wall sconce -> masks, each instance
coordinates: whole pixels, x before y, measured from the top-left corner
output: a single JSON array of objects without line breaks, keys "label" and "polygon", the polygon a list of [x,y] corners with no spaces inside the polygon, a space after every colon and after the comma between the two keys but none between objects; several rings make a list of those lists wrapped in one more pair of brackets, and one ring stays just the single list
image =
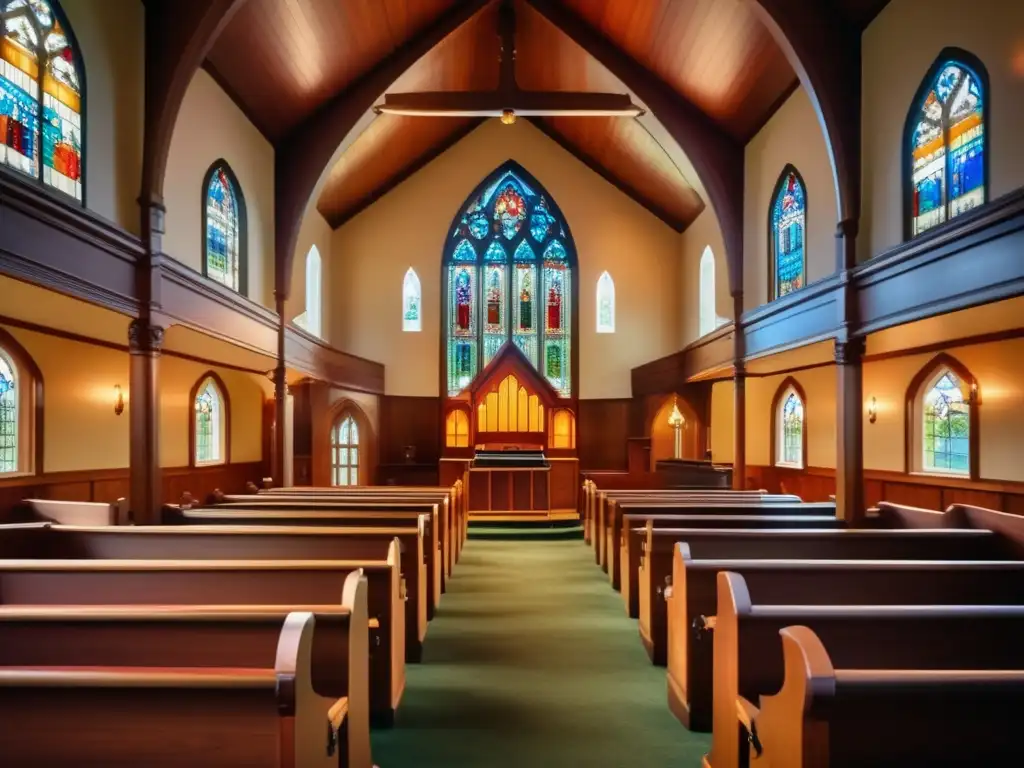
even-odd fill
[{"label": "wall sconce", "polygon": [[872,396],[867,410],[869,423],[874,424],[877,419],[877,403],[876,398]]},{"label": "wall sconce", "polygon": [[124,410],[124,399],[122,390],[120,385],[115,385],[114,390],[115,395],[114,410],[115,415],[120,416]]}]

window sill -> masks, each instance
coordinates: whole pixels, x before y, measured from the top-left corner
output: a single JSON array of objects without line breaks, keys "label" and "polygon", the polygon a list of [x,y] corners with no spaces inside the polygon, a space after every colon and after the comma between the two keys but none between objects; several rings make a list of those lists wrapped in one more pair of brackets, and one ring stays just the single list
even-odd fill
[{"label": "window sill", "polygon": [[922,470],[907,473],[911,476],[918,477],[924,477],[948,479],[964,480],[969,481],[971,478],[969,472],[965,473],[937,472]]},{"label": "window sill", "polygon": [[212,460],[214,461],[194,462],[194,468],[203,468],[220,466],[224,466],[228,463],[223,460]]},{"label": "window sill", "polygon": [[775,467],[785,469],[804,470],[805,468],[802,463],[776,462]]}]

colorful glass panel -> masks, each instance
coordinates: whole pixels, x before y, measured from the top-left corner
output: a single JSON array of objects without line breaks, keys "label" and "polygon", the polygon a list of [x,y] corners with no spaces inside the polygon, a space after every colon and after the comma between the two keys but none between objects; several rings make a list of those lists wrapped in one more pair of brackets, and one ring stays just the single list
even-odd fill
[{"label": "colorful glass panel", "polygon": [[0,351],[0,474],[17,472],[19,468],[18,463],[18,429],[19,423],[18,408],[19,404],[13,365]]},{"label": "colorful glass panel", "polygon": [[543,243],[552,232],[557,222],[547,209],[547,205],[545,200],[541,198],[531,215],[530,222],[530,232],[533,239],[539,243]]},{"label": "colorful glass panel", "polygon": [[515,304],[513,316],[513,341],[520,350],[534,365],[538,365],[537,359],[538,339],[537,306],[536,288],[537,284],[537,267],[535,263],[517,262],[515,266]]},{"label": "colorful glass panel", "polygon": [[359,441],[358,426],[352,415],[347,415],[337,421],[331,432],[332,441],[332,484],[336,486],[359,485]]},{"label": "colorful glass panel", "polygon": [[206,276],[234,290],[239,290],[240,224],[237,192],[224,167],[217,167],[211,175],[207,191],[206,214]]},{"label": "colorful glass panel", "polygon": [[484,346],[482,366],[486,366],[507,340],[507,276],[505,264],[488,264],[484,269],[484,291],[483,314]]},{"label": "colorful glass panel", "polygon": [[782,463],[802,466],[803,430],[804,410],[802,401],[796,394],[791,392],[785,400],[782,411]]},{"label": "colorful glass panel", "polygon": [[923,409],[923,468],[927,471],[960,474],[970,474],[970,404],[966,402],[961,381],[953,372],[946,370],[924,396]]},{"label": "colorful glass panel", "polygon": [[566,397],[571,396],[570,347],[571,330],[569,321],[570,315],[570,274],[566,264],[558,261],[545,261],[543,270],[544,280],[545,313],[544,326],[544,374],[553,387]]},{"label": "colorful glass panel", "polygon": [[200,387],[194,403],[195,418],[194,445],[195,454],[194,459],[196,464],[208,464],[222,461],[223,428],[221,395],[213,381],[209,379]]},{"label": "colorful glass panel", "polygon": [[449,269],[449,303],[448,382],[449,394],[456,394],[468,385],[477,374],[477,316],[476,267],[463,264],[453,264]]},{"label": "colorful glass panel", "polygon": [[806,200],[804,187],[795,171],[790,170],[786,172],[779,187],[772,209],[772,224],[774,271],[775,276],[774,287],[775,294],[774,298],[778,298],[804,286],[805,260]]},{"label": "colorful glass panel", "polygon": [[499,228],[502,235],[507,239],[512,240],[519,231],[527,215],[526,208],[526,202],[515,181],[509,180],[502,187],[495,201],[493,217]]},{"label": "colorful glass panel", "polygon": [[939,71],[920,107],[916,125],[911,138],[911,232],[914,236],[984,203],[986,199],[984,103],[980,80],[969,68],[957,62],[947,62]]},{"label": "colorful glass panel", "polygon": [[496,240],[492,240],[484,254],[484,260],[490,262],[506,262],[508,259],[506,251],[500,242]]},{"label": "colorful glass panel", "polygon": [[4,32],[0,44],[0,163],[41,179],[45,184],[81,201],[83,188],[81,83],[76,56],[64,29],[48,3],[41,0],[0,0],[0,28]]},{"label": "colorful glass panel", "polygon": [[452,257],[453,261],[458,261],[475,262],[478,258],[475,250],[471,243],[464,239],[459,242],[454,251]]},{"label": "colorful glass panel", "polygon": [[403,331],[410,332],[419,332],[421,328],[421,287],[419,278],[414,269],[410,267],[403,280],[402,296],[403,316],[402,315]]},{"label": "colorful glass panel", "polygon": [[598,280],[596,298],[597,314],[596,333],[615,333],[615,288],[614,283],[609,273],[605,271]]}]

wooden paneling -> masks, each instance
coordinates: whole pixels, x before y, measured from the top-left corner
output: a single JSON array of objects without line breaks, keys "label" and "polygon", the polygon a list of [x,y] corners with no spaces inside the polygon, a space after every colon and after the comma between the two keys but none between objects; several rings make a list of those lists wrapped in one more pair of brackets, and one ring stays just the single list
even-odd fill
[{"label": "wooden paneling", "polygon": [[[970,481],[951,478],[926,476],[874,470],[865,470],[865,502],[868,507],[884,501],[931,509],[944,509],[953,504],[968,504],[1024,516],[1024,484],[1000,481]],[[793,493],[808,501],[825,501],[835,493],[835,469],[812,467],[802,470],[777,467],[747,465],[746,488],[762,488],[775,493]]]},{"label": "wooden paneling", "polygon": [[377,473],[376,484],[381,485],[412,486],[440,486],[439,464],[402,463],[400,464],[382,464],[377,467]]},{"label": "wooden paneling", "polygon": [[602,400],[580,400],[578,404],[579,411],[577,419],[577,445],[580,467],[585,470],[600,469],[625,471],[628,465],[627,452],[627,438],[634,436],[629,434],[631,399],[604,399]]},{"label": "wooden paneling", "polygon": [[[13,521],[20,502],[26,498],[113,503],[120,498],[127,498],[129,491],[129,469],[123,468],[45,473],[41,475],[0,480],[0,523]],[[244,492],[247,482],[261,483],[262,471],[261,461],[196,468],[183,467],[163,468],[162,473],[162,501],[175,504],[186,491],[202,501],[217,488],[227,492]]]},{"label": "wooden paneling", "polygon": [[790,92],[797,78],[785,55],[748,3],[737,0],[633,0],[627,3],[616,0],[561,0],[629,55],[666,82],[722,125],[736,138],[744,143],[754,135],[778,106],[780,99]]},{"label": "wooden paneling", "polygon": [[344,90],[432,22],[436,17],[456,4],[454,0],[288,0],[248,0],[232,18],[208,55],[209,61],[247,109],[258,128],[274,142],[279,139],[334,94]]},{"label": "wooden paneling", "polygon": [[380,435],[380,460],[382,464],[399,464],[405,462],[405,446],[415,446],[414,464],[434,465],[439,461],[442,431],[440,399],[431,397],[415,397],[381,396],[380,401],[379,431]]},{"label": "wooden paneling", "polygon": [[551,493],[550,506],[551,510],[574,510],[578,507],[577,496],[581,483],[579,468],[579,461],[572,459],[565,460],[551,460],[550,487]]}]

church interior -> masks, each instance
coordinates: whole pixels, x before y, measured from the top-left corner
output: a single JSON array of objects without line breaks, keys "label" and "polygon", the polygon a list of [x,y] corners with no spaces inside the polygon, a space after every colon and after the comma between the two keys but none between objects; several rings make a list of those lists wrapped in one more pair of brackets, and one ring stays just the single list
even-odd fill
[{"label": "church interior", "polygon": [[1008,765],[1019,752],[1014,726],[1024,700],[1024,262],[1024,4],[999,0],[455,0],[0,0],[0,763],[13,766],[237,766],[393,768],[553,766],[739,768]]}]

